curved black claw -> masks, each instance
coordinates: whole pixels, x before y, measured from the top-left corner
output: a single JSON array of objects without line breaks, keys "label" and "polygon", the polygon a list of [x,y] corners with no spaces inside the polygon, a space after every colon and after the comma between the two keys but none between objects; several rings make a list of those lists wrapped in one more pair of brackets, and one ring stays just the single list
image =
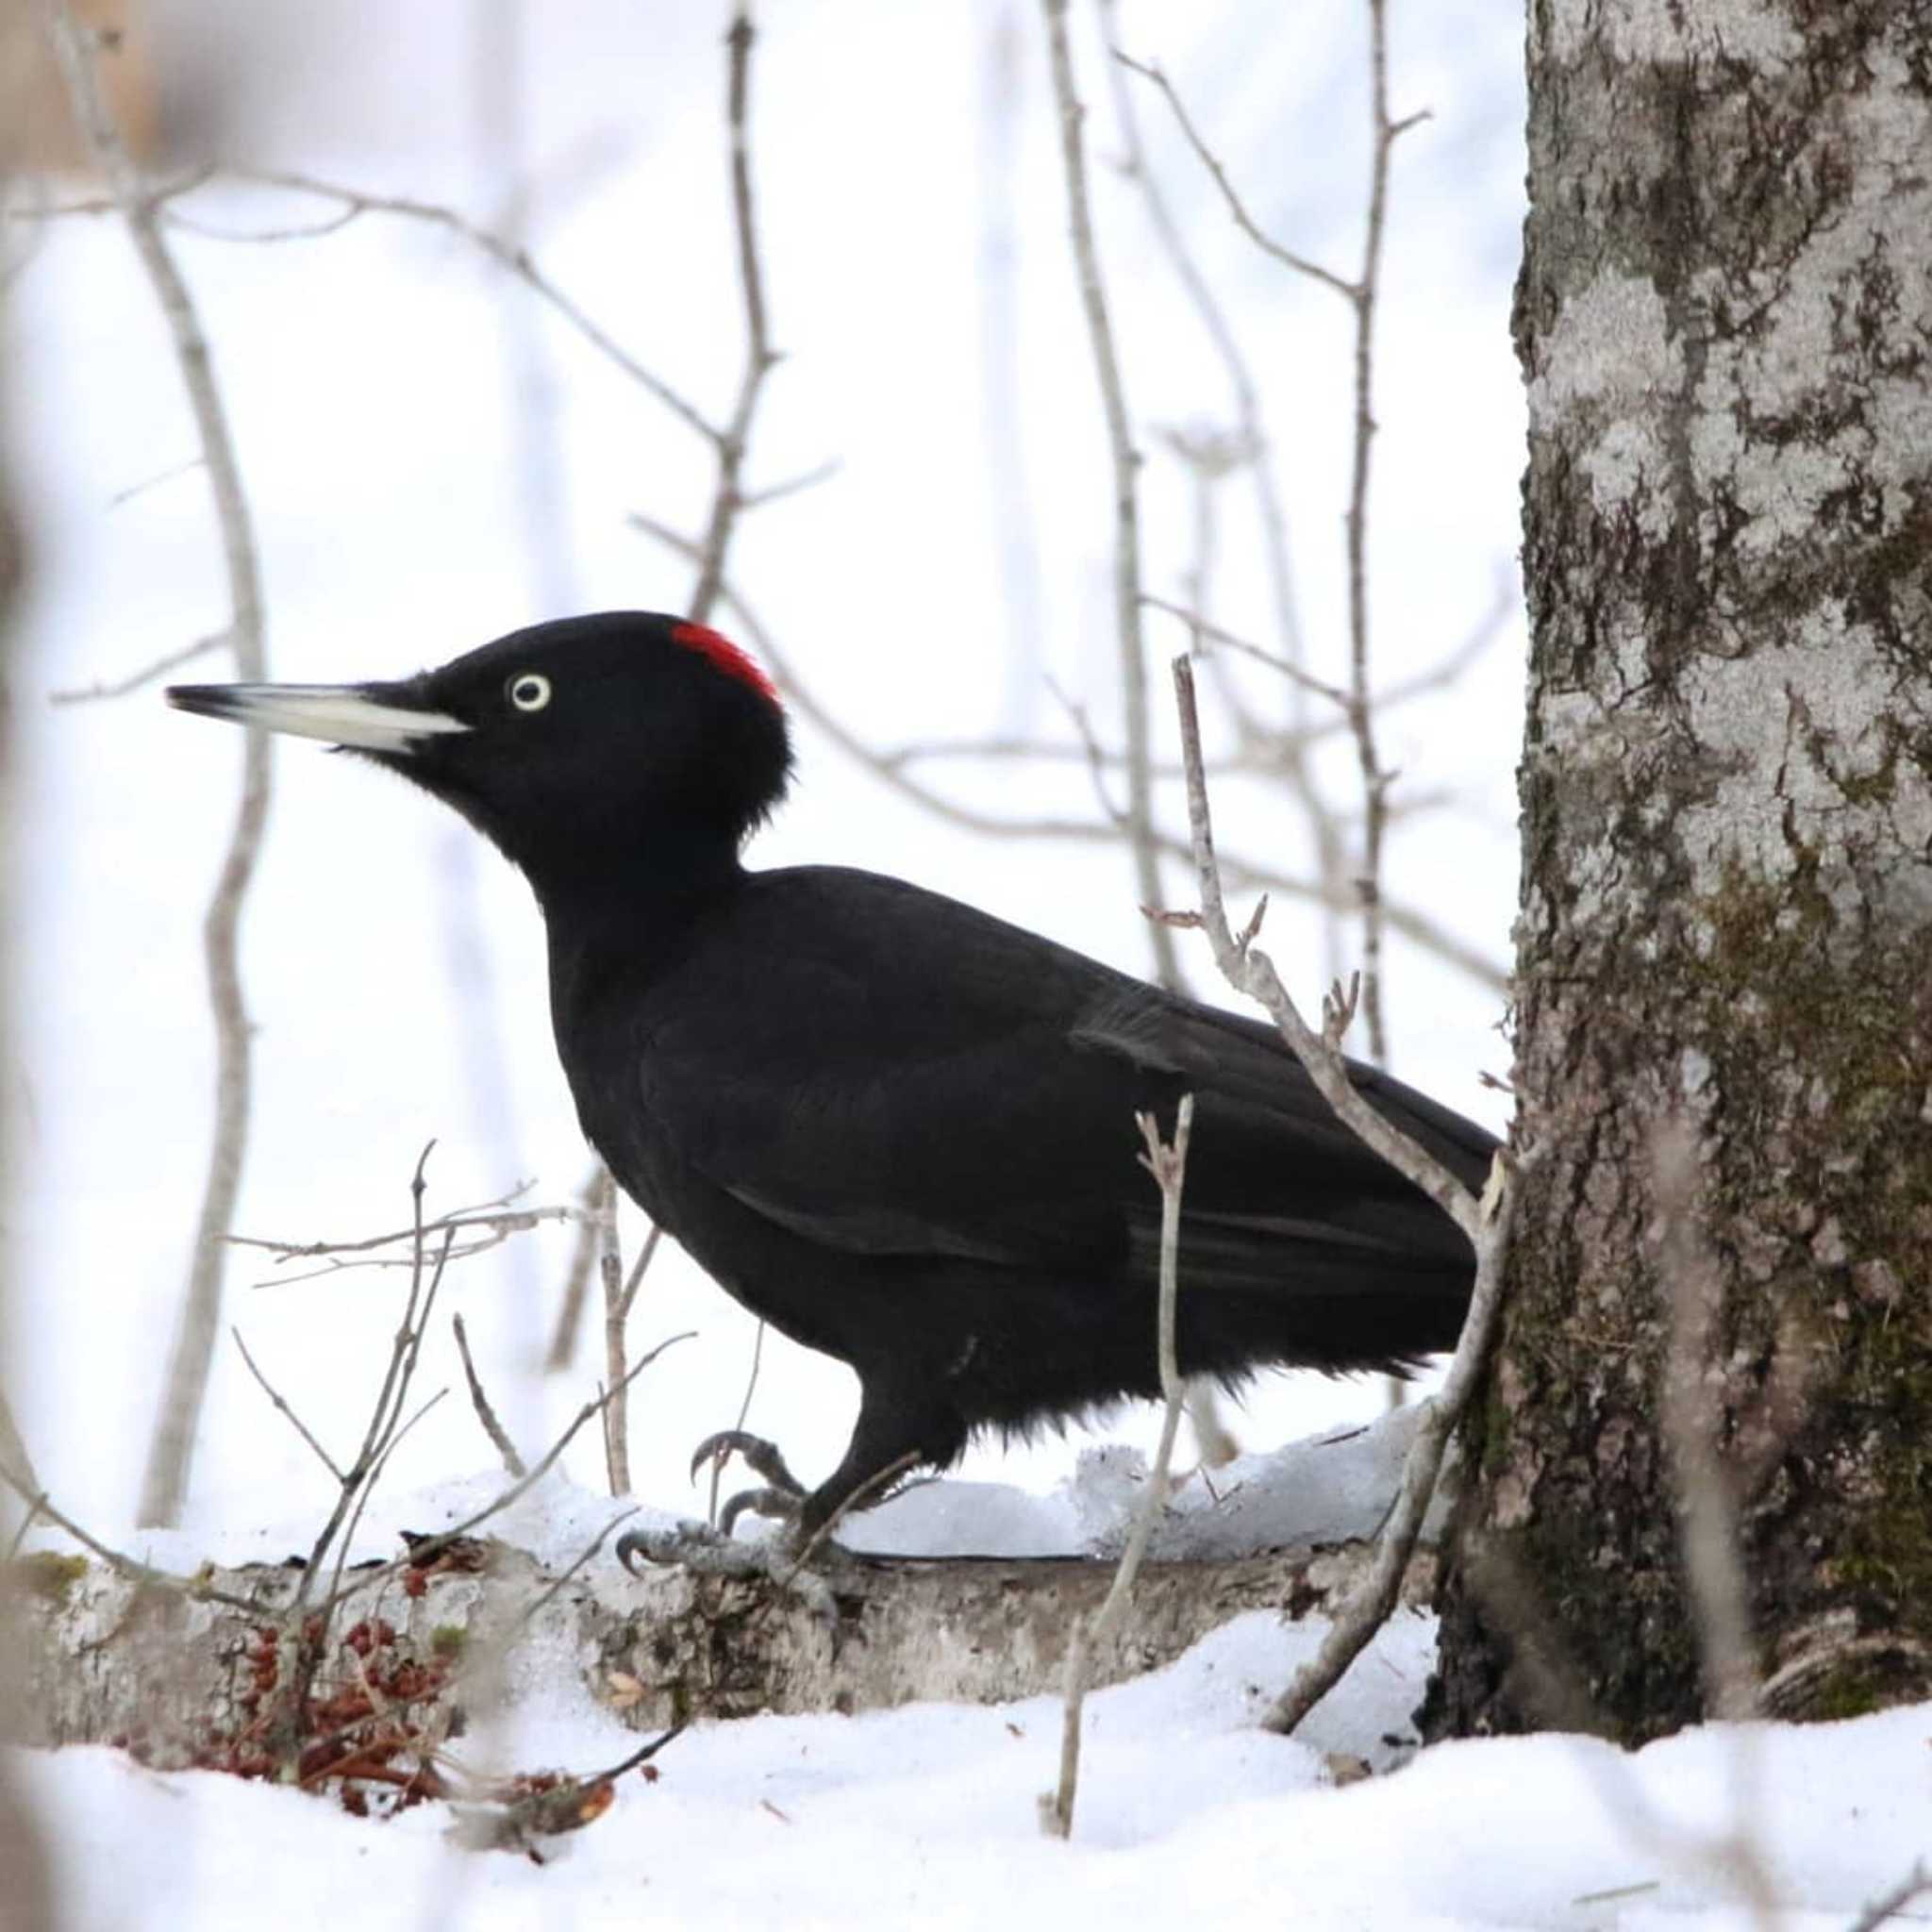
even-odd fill
[{"label": "curved black claw", "polygon": [[614,1555],[627,1573],[636,1577],[644,1575],[643,1566],[662,1566],[686,1562],[701,1569],[711,1564],[718,1553],[726,1547],[726,1540],[704,1523],[687,1522],[670,1529],[627,1531],[614,1544]]},{"label": "curved black claw", "polygon": [[726,1538],[731,1537],[737,1517],[746,1512],[797,1525],[800,1520],[803,1502],[803,1492],[774,1486],[745,1490],[735,1494],[721,1507],[718,1522],[719,1530]]},{"label": "curved black claw", "polygon": [[[690,1467],[692,1481],[708,1461],[721,1467],[733,1452],[742,1457],[754,1473],[762,1477],[771,1490],[798,1502],[807,1494],[805,1487],[790,1470],[780,1450],[769,1440],[742,1430],[731,1429],[713,1433],[696,1447]],[[759,1513],[797,1515],[793,1510],[763,1510]]]},{"label": "curved black claw", "polygon": [[669,1529],[633,1531],[620,1537],[614,1549],[621,1563],[634,1577],[643,1574],[633,1557],[648,1565],[677,1565],[698,1575],[724,1578],[761,1578],[798,1599],[824,1626],[836,1634],[839,1624],[837,1603],[829,1583],[781,1543],[735,1542],[700,1524],[684,1524]]}]

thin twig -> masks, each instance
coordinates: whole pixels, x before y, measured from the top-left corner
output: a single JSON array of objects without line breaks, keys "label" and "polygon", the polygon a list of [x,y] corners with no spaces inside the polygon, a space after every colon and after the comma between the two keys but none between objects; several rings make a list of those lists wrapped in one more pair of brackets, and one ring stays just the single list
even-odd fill
[{"label": "thin twig", "polygon": [[525,1474],[525,1465],[491,1403],[475,1366],[462,1317],[459,1313],[453,1317],[453,1326],[475,1413],[508,1472],[514,1478]]},{"label": "thin twig", "polygon": [[919,1464],[923,1456],[917,1448],[908,1451],[864,1479],[841,1500],[799,1548],[791,1566],[774,1578],[782,1589],[797,1579],[821,1546],[829,1540],[837,1526],[848,1516],[881,1502],[899,1478]]},{"label": "thin twig", "polygon": [[1386,1065],[1388,1049],[1382,985],[1383,917],[1381,899],[1387,793],[1390,776],[1381,765],[1371,698],[1367,558],[1369,488],[1372,446],[1376,425],[1373,411],[1373,330],[1378,297],[1391,151],[1403,127],[1389,117],[1385,0],[1369,0],[1373,140],[1371,180],[1361,271],[1353,293],[1356,319],[1354,440],[1346,533],[1351,677],[1349,716],[1357,748],[1364,808],[1362,870],[1357,883],[1361,895],[1363,1004],[1371,1058]]},{"label": "thin twig", "polygon": [[1877,1928],[1903,1912],[1904,1907],[1924,1892],[1932,1891],[1932,1866],[1923,1859],[1915,1861],[1899,1881],[1867,1905],[1846,1932],[1877,1932]]},{"label": "thin twig", "polygon": [[1233,221],[1262,251],[1284,265],[1324,285],[1350,301],[1357,300],[1357,288],[1343,277],[1288,248],[1266,234],[1253,219],[1221,162],[1198,133],[1176,91],[1158,63],[1141,63],[1115,47],[1114,58],[1124,67],[1153,83],[1166,98],[1186,139],[1217,185]]},{"label": "thin twig", "polygon": [[627,1321],[643,1279],[658,1251],[662,1234],[661,1225],[652,1224],[624,1288],[619,1306],[621,1319]]},{"label": "thin twig", "polygon": [[[1116,0],[1100,0],[1102,35],[1116,57],[1107,64],[1129,174],[1140,186],[1152,225],[1223,366],[1235,406],[1237,444],[1242,449],[1255,499],[1280,657],[1299,667],[1305,656],[1291,561],[1287,514],[1272,441],[1250,365],[1225,310],[1202,272],[1145,152],[1127,74],[1149,73],[1119,54]],[[1324,924],[1332,973],[1341,970],[1341,938],[1335,914],[1345,891],[1347,841],[1323,791],[1310,758],[1304,691],[1297,683],[1290,692],[1290,729],[1273,734],[1279,774],[1299,803],[1309,829],[1317,868],[1331,901]],[[1224,172],[1195,137],[1195,145],[1230,194]],[[1152,75],[1181,113],[1164,77]]]},{"label": "thin twig", "polygon": [[302,1439],[339,1483],[346,1480],[341,1471],[292,1407],[268,1379],[255,1360],[239,1329],[231,1325],[230,1333],[248,1369],[276,1409],[284,1415]]},{"label": "thin twig", "polygon": [[[425,1566],[456,1541],[515,1503],[548,1474],[584,1425],[602,1413],[613,1391],[607,1391],[584,1405],[538,1463],[486,1506],[445,1530],[414,1545],[406,1558],[359,1579],[331,1596],[327,1607],[364,1588],[373,1587],[402,1568]],[[628,1370],[625,1379],[626,1387],[672,1345],[692,1337],[696,1331],[684,1331],[659,1343]]]},{"label": "thin twig", "polygon": [[1107,784],[1108,758],[1093,730],[1085,707],[1065,691],[1057,680],[1050,677],[1046,680],[1051,693],[1062,708],[1082,743],[1095,801],[1103,816],[1118,829],[1128,829],[1127,814],[1110,796]]},{"label": "thin twig", "polygon": [[527,1627],[542,1610],[560,1591],[599,1552],[614,1530],[641,1511],[642,1505],[633,1504],[610,1519],[569,1564],[528,1604],[520,1610],[511,1634]]},{"label": "thin twig", "polygon": [[741,0],[728,33],[727,110],[734,230],[746,331],[745,361],[732,417],[716,442],[717,474],[708,527],[701,544],[698,580],[688,610],[693,623],[707,622],[719,594],[731,536],[745,503],[741,477],[750,427],[764,380],[778,358],[772,348],[757,234],[749,145],[750,56],[756,36],[748,7]]},{"label": "thin twig", "polygon": [[[409,1257],[371,1255],[357,1258],[325,1257],[323,1266],[302,1273],[266,1277],[249,1284],[252,1290],[286,1288],[363,1269],[385,1270],[406,1269],[413,1266]],[[488,1230],[481,1238],[467,1241],[452,1241],[447,1258],[454,1263],[497,1249],[518,1232],[526,1231],[551,1216],[530,1212],[499,1217],[474,1224]]]},{"label": "thin twig", "polygon": [[[576,1219],[578,1210],[560,1207],[513,1210],[508,1216],[499,1211],[531,1188],[527,1180],[492,1200],[456,1208],[433,1220],[378,1235],[347,1240],[323,1239],[303,1242],[234,1235],[227,1238],[231,1245],[261,1249],[286,1260],[360,1253],[407,1241],[413,1243],[427,1236],[476,1226],[494,1227],[506,1220],[517,1223]],[[523,1231],[519,1225],[509,1231]]]},{"label": "thin twig", "polygon": [[[17,1472],[25,1485],[37,1491],[41,1488],[39,1476],[7,1395],[4,1383],[0,1383],[0,1461]],[[27,1524],[33,1520],[29,1514]]]},{"label": "thin twig", "polygon": [[625,1386],[623,1268],[617,1210],[618,1191],[615,1179],[607,1173],[596,1209],[598,1224],[598,1263],[604,1301],[607,1385],[611,1393],[603,1414],[607,1478],[613,1497],[631,1493],[627,1431],[627,1407],[624,1392]]},{"label": "thin twig", "polygon": [[142,668],[117,680],[50,691],[49,703],[61,706],[117,699],[141,689],[186,663],[229,646],[232,641],[226,631],[205,637],[146,664]]},{"label": "thin twig", "polygon": [[[1351,705],[1350,692],[1303,671],[1300,666],[1212,623],[1193,609],[1150,593],[1143,596],[1142,603],[1184,622],[1195,635],[1247,656],[1345,710]],[[1205,655],[1196,647],[1194,655]]]},{"label": "thin twig", "polygon": [[435,1142],[425,1145],[412,1174],[410,1186],[414,1222],[412,1271],[403,1314],[392,1340],[390,1355],[360,1448],[343,1476],[335,1505],[314,1542],[291,1607],[291,1616],[300,1614],[340,1530],[396,1439],[398,1419],[408,1398],[421,1349],[422,1339],[442,1275],[455,1233],[445,1230],[442,1250],[433,1270],[427,1269],[426,1228],[423,1216],[426,1163]]},{"label": "thin twig", "polygon": [[765,507],[812,489],[839,474],[843,466],[843,458],[835,457],[824,460],[807,471],[771,485],[741,491],[739,502],[741,511],[748,511]]},{"label": "thin twig", "polygon": [[1173,662],[1184,757],[1188,769],[1188,803],[1203,927],[1207,931],[1220,970],[1235,988],[1262,1003],[1329,1107],[1369,1146],[1424,1192],[1456,1222],[1475,1247],[1489,1220],[1480,1203],[1446,1167],[1386,1120],[1360,1094],[1350,1080],[1338,1044],[1341,1028],[1353,1009],[1352,998],[1331,999],[1324,1034],[1317,1035],[1307,1024],[1283,985],[1268,955],[1251,943],[1239,942],[1228,924],[1203,771],[1191,664],[1185,656]]},{"label": "thin twig", "polygon": [[[36,194],[36,204],[29,208],[7,208],[4,211],[6,219],[45,227],[54,222],[78,217],[97,217],[121,213],[120,204],[112,192],[76,197],[57,202],[44,195],[44,183],[37,179],[29,183]],[[150,184],[149,192],[158,205],[163,205],[206,184],[218,171],[212,163],[198,166],[174,177]]]},{"label": "thin twig", "polygon": [[[1137,62],[1116,49],[1116,59],[1155,85],[1165,97],[1189,144],[1215,180],[1237,225],[1271,258],[1331,289],[1351,303],[1356,322],[1354,439],[1346,527],[1351,667],[1348,716],[1357,749],[1363,798],[1363,855],[1357,887],[1363,922],[1364,1009],[1372,1058],[1386,1063],[1387,1039],[1382,985],[1382,955],[1386,911],[1382,897],[1382,853],[1387,825],[1387,791],[1391,776],[1380,765],[1370,691],[1366,558],[1370,452],[1375,426],[1372,409],[1373,328],[1378,291],[1390,154],[1395,140],[1425,115],[1392,122],[1387,110],[1386,0],[1369,0],[1371,41],[1372,168],[1361,275],[1348,281],[1272,240],[1255,224],[1220,161],[1197,130],[1171,82],[1157,65]],[[1337,853],[1332,841],[1317,845],[1324,884],[1336,884]],[[1320,815],[1313,820],[1319,842],[1324,835]],[[1292,778],[1301,761],[1295,753],[1289,767]]]},{"label": "thin twig", "polygon": [[1379,1115],[1353,1086],[1337,1041],[1353,1009],[1353,995],[1330,998],[1324,1035],[1307,1026],[1251,926],[1238,937],[1229,926],[1214,850],[1191,663],[1183,657],[1173,663],[1203,925],[1224,978],[1267,1008],[1284,1040],[1341,1121],[1451,1216],[1472,1243],[1476,1264],[1471,1308],[1441,1391],[1424,1407],[1405,1463],[1398,1497],[1379,1541],[1374,1567],[1335,1621],[1316,1657],[1304,1667],[1263,1721],[1269,1729],[1290,1732],[1338,1680],[1392,1608],[1438,1478],[1444,1448],[1480,1373],[1501,1296],[1520,1162],[1499,1154],[1480,1201],[1439,1160]]},{"label": "thin twig", "polygon": [[446,1397],[448,1389],[438,1390],[386,1436],[383,1445],[355,1493],[355,1500],[337,1544],[329,1594],[325,1603],[323,1618],[325,1624],[341,1596],[341,1577],[361,1520],[389,1460],[420,1422]]},{"label": "thin twig", "polygon": [[[741,1435],[744,1430],[761,1371],[762,1350],[768,1325],[761,1316],[756,1324],[752,1356],[741,1406],[732,1433]],[[710,1478],[707,1518],[708,1524],[715,1527],[718,1522],[719,1495],[725,1457],[715,1455],[711,1459]]]},{"label": "thin twig", "polygon": [[[746,336],[745,358],[732,415],[724,428],[711,432],[717,468],[704,538],[688,551],[698,571],[685,614],[694,624],[708,624],[722,591],[730,544],[743,512],[753,505],[741,484],[751,428],[766,376],[780,358],[772,346],[758,235],[749,138],[751,54],[757,37],[747,0],[739,0],[727,36],[726,118],[736,256]],[[607,1282],[607,1351],[611,1407],[605,1419],[607,1460],[613,1493],[628,1493],[627,1416],[624,1396],[629,1378],[622,1373],[622,1320],[614,1331],[617,1355],[611,1357],[613,1288]],[[551,1364],[557,1366],[580,1320],[591,1247],[578,1248],[552,1350]],[[586,1197],[616,1190],[599,1157],[586,1188]]]},{"label": "thin twig", "polygon": [[389,215],[443,228],[468,243],[524,284],[590,346],[703,439],[716,446],[725,435],[677,391],[624,349],[538,268],[528,253],[466,219],[448,207],[404,196],[375,194],[297,172],[257,169],[225,170],[237,180],[330,199],[341,205],[341,216],[316,227],[228,238],[250,241],[303,239],[332,232],[367,213]]},{"label": "thin twig", "polygon": [[[1112,476],[1114,518],[1113,591],[1126,751],[1126,831],[1141,904],[1158,904],[1162,896],[1158,846],[1155,833],[1151,766],[1152,755],[1144,642],[1142,634],[1138,486],[1139,465],[1091,213],[1082,124],[1085,112],[1075,90],[1067,26],[1068,0],[1043,0],[1068,204],[1070,236],[1090,343],[1103,403]],[[1151,927],[1157,978],[1167,988],[1179,989],[1183,978],[1172,936],[1157,924]]]},{"label": "thin twig", "polygon": [[1380,1534],[1373,1566],[1337,1613],[1318,1651],[1262,1718],[1264,1729],[1291,1734],[1342,1675],[1392,1611],[1438,1482],[1446,1447],[1466,1408],[1487,1357],[1502,1299],[1515,1189],[1506,1158],[1499,1153],[1484,1205],[1491,1218],[1477,1247],[1477,1265],[1472,1299],[1457,1349],[1441,1391],[1421,1404],[1394,1504]]},{"label": "thin twig", "polygon": [[[1027,736],[1001,736],[908,741],[873,754],[881,769],[898,770],[920,762],[952,760],[1018,760],[1091,764],[1096,758],[1109,769],[1124,763],[1124,754],[1091,742],[1070,744]],[[1495,644],[1519,604],[1509,572],[1502,571],[1489,605],[1469,630],[1434,663],[1374,694],[1371,703],[1378,718],[1453,685]],[[1268,732],[1264,745],[1206,767],[1208,777],[1257,770],[1282,771],[1289,760],[1348,729],[1347,694],[1341,687],[1319,683],[1315,688],[1334,705],[1337,715],[1320,724]],[[1270,652],[1209,622],[1196,610],[1149,594],[1142,601],[1184,622],[1206,637],[1301,679],[1299,669],[1278,652]],[[1432,809],[1453,801],[1447,792],[1407,793],[1388,807],[1391,822],[1426,805]],[[1181,779],[1186,775],[1182,762],[1156,761],[1156,778]],[[1352,903],[1352,895],[1337,894],[1337,904]],[[1241,861],[1229,860],[1227,869],[1238,872]]]},{"label": "thin twig", "polygon": [[253,1617],[260,1614],[260,1604],[216,1589],[195,1578],[185,1578],[153,1568],[101,1542],[53,1504],[46,1491],[28,1483],[0,1460],[0,1482],[21,1498],[27,1507],[29,1519],[43,1518],[101,1559],[113,1573],[143,1587],[172,1592],[192,1600],[216,1603]]},{"label": "thin twig", "polygon": [[550,1374],[567,1369],[575,1356],[577,1337],[588,1300],[590,1279],[596,1264],[598,1239],[594,1204],[600,1193],[607,1173],[600,1160],[592,1168],[579,1191],[576,1208],[577,1236],[566,1274],[556,1324],[543,1367]]},{"label": "thin twig", "polygon": [[[230,1236],[231,1244],[270,1249],[281,1260],[300,1258],[308,1251],[320,1256],[325,1265],[304,1273],[271,1276],[251,1284],[255,1289],[288,1287],[358,1269],[391,1269],[413,1267],[411,1257],[358,1254],[355,1251],[391,1243],[406,1237],[389,1236],[377,1241],[340,1244],[321,1243],[307,1251],[270,1241]],[[469,1217],[444,1217],[425,1229],[425,1234],[447,1233],[452,1239],[448,1259],[456,1262],[497,1248],[518,1233],[530,1231],[546,1222],[576,1220],[574,1208],[555,1208]],[[467,1228],[483,1230],[478,1239],[464,1241],[455,1238]]]},{"label": "thin twig", "polygon": [[[790,705],[842,752],[874,774],[885,785],[945,822],[994,836],[1112,845],[1120,836],[1112,825],[1092,821],[1048,818],[1010,819],[981,812],[927,788],[870,747],[812,695],[745,598],[727,577],[721,587],[720,601],[731,612],[740,630],[784,691]],[[1489,990],[1507,992],[1509,979],[1499,965],[1418,908],[1394,901],[1383,902],[1388,924],[1423,951],[1439,958]],[[1321,884],[1295,877],[1244,855],[1225,854],[1221,862],[1224,877],[1235,886],[1324,905],[1338,903]],[[694,559],[700,552],[692,540],[643,512],[632,512],[630,525],[680,556]],[[1156,840],[1161,855],[1186,860],[1192,855],[1189,841],[1160,833]],[[1354,907],[1352,896],[1341,902],[1345,909]]]},{"label": "thin twig", "polygon": [[[271,791],[269,735],[247,733],[239,811],[204,924],[204,947],[217,1046],[214,1135],[187,1285],[143,1479],[138,1520],[143,1527],[177,1522],[186,1492],[218,1329],[224,1260],[221,1242],[231,1224],[244,1158],[251,1098],[251,1033],[240,974],[237,936],[242,907],[256,865]],[[241,678],[257,682],[266,675],[263,608],[257,550],[243,486],[207,340],[192,299],[163,238],[158,206],[120,133],[98,80],[96,37],[63,0],[42,0],[42,14],[81,133],[112,194],[162,312],[193,417],[217,514],[230,606],[226,633]]]},{"label": "thin twig", "polygon": [[1253,375],[1227,313],[1199,265],[1146,153],[1126,75],[1134,64],[1120,54],[1117,40],[1118,0],[1099,0],[1102,35],[1115,58],[1107,64],[1116,118],[1125,150],[1125,171],[1140,188],[1153,228],[1220,359],[1236,409],[1235,443],[1242,453],[1243,465],[1255,479],[1282,649],[1290,660],[1300,661],[1302,642],[1288,558],[1287,525],[1274,471],[1274,455]]},{"label": "thin twig", "polygon": [[1162,1200],[1157,1339],[1158,1371],[1164,1400],[1162,1426],[1153,1465],[1136,1505],[1132,1525],[1108,1595],[1091,1618],[1076,1620],[1066,1654],[1060,1764],[1057,1789],[1040,1798],[1041,1826],[1051,1837],[1069,1838],[1077,1787],[1083,1707],[1094,1646],[1110,1638],[1126,1611],[1132,1588],[1159,1514],[1166,1507],[1173,1451],[1188,1391],[1179,1373],[1176,1339],[1178,1243],[1186,1162],[1194,1108],[1192,1093],[1180,1097],[1173,1143],[1162,1143],[1157,1120],[1150,1112],[1135,1116],[1147,1150],[1141,1158],[1160,1189]]}]

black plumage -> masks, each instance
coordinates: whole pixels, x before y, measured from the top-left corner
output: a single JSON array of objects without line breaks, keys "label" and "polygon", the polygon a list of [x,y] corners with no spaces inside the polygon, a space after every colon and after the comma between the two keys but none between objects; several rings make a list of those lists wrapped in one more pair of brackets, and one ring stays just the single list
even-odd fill
[{"label": "black plumage", "polygon": [[[343,687],[219,686],[171,690],[179,708],[328,740],[401,772],[465,815],[528,875],[547,923],[555,1037],[585,1131],[628,1192],[736,1298],[797,1341],[850,1363],[861,1381],[861,1410],[844,1460],[804,1502],[808,1530],[901,1457],[945,1466],[980,1424],[1018,1427],[1123,1395],[1157,1393],[1155,1323],[1160,1196],[1138,1161],[1137,1111],[1151,1109],[1170,1131],[1181,1094],[1197,1095],[1180,1245],[1179,1355],[1184,1371],[1235,1378],[1261,1364],[1400,1370],[1456,1342],[1474,1277],[1470,1246],[1451,1220],[1342,1126],[1270,1027],[1169,994],[955,901],[890,877],[826,866],[752,872],[740,862],[744,837],[783,796],[791,758],[777,696],[748,659],[714,633],[670,617],[617,613],[535,625],[407,681]],[[1377,1071],[1351,1063],[1351,1077],[1375,1108],[1479,1187],[1496,1143],[1479,1127]]]}]

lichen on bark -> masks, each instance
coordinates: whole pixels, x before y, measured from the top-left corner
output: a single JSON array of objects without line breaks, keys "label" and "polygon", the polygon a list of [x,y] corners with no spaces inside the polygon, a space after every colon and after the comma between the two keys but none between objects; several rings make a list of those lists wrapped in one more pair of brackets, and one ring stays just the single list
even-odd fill
[{"label": "lichen on bark", "polygon": [[[1531,200],[1515,327],[1531,406],[1524,558],[1532,616],[1531,697],[1521,784],[1525,841],[1519,943],[1518,1081],[1529,1127],[1547,1145],[1521,1197],[1506,1333],[1474,1426],[1465,1537],[1534,1582],[1544,1629],[1616,1735],[1648,1737],[1700,1714],[1698,1641],[1679,1576],[1675,1503],[1657,1424],[1666,1326],[1648,1153],[1659,1119],[1685,1119],[1697,1136],[1699,1219],[1725,1282],[1717,1345],[1698,1369],[1740,1506],[1758,1660],[1773,1708],[1824,1716],[1932,1690],[1932,15],[1890,1],[1533,0],[1529,31]],[[1538,1718],[1507,1674],[1524,1608],[1479,1597],[1473,1560],[1448,1585],[1437,1732],[1510,1727]]]}]

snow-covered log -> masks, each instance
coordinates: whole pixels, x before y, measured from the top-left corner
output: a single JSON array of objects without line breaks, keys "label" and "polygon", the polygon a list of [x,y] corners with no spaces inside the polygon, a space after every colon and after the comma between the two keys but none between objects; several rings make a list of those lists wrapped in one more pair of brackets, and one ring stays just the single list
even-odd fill
[{"label": "snow-covered log", "polygon": [[[917,1700],[1003,1701],[1058,1690],[1068,1630],[1107,1591],[1113,1565],[1086,1558],[875,1557],[834,1552],[813,1570],[829,1589],[837,1621],[825,1621],[823,1597],[763,1574],[710,1575],[672,1564],[633,1578],[606,1557],[563,1581],[530,1554],[502,1542],[478,1541],[466,1563],[388,1571],[338,1608],[320,1649],[311,1700],[343,1719],[388,1699],[425,1735],[454,1735],[475,1703],[519,1696],[565,1674],[640,1729],[764,1712],[865,1711]],[[300,1574],[286,1565],[208,1570],[196,1580],[208,1592],[258,1606],[258,1611],[133,1583],[92,1560],[41,1552],[18,1560],[11,1582],[27,1599],[20,1625],[27,1653],[18,1721],[26,1742],[130,1740],[154,1762],[227,1762],[260,1728],[276,1683],[276,1641]],[[1095,1660],[1098,1682],[1115,1682],[1172,1660],[1216,1625],[1242,1611],[1279,1606],[1288,1618],[1325,1612],[1358,1576],[1370,1546],[1352,1542],[1222,1560],[1154,1562],[1143,1568],[1127,1618]],[[1411,1602],[1427,1594],[1435,1564],[1421,1558],[1408,1577]]]}]

